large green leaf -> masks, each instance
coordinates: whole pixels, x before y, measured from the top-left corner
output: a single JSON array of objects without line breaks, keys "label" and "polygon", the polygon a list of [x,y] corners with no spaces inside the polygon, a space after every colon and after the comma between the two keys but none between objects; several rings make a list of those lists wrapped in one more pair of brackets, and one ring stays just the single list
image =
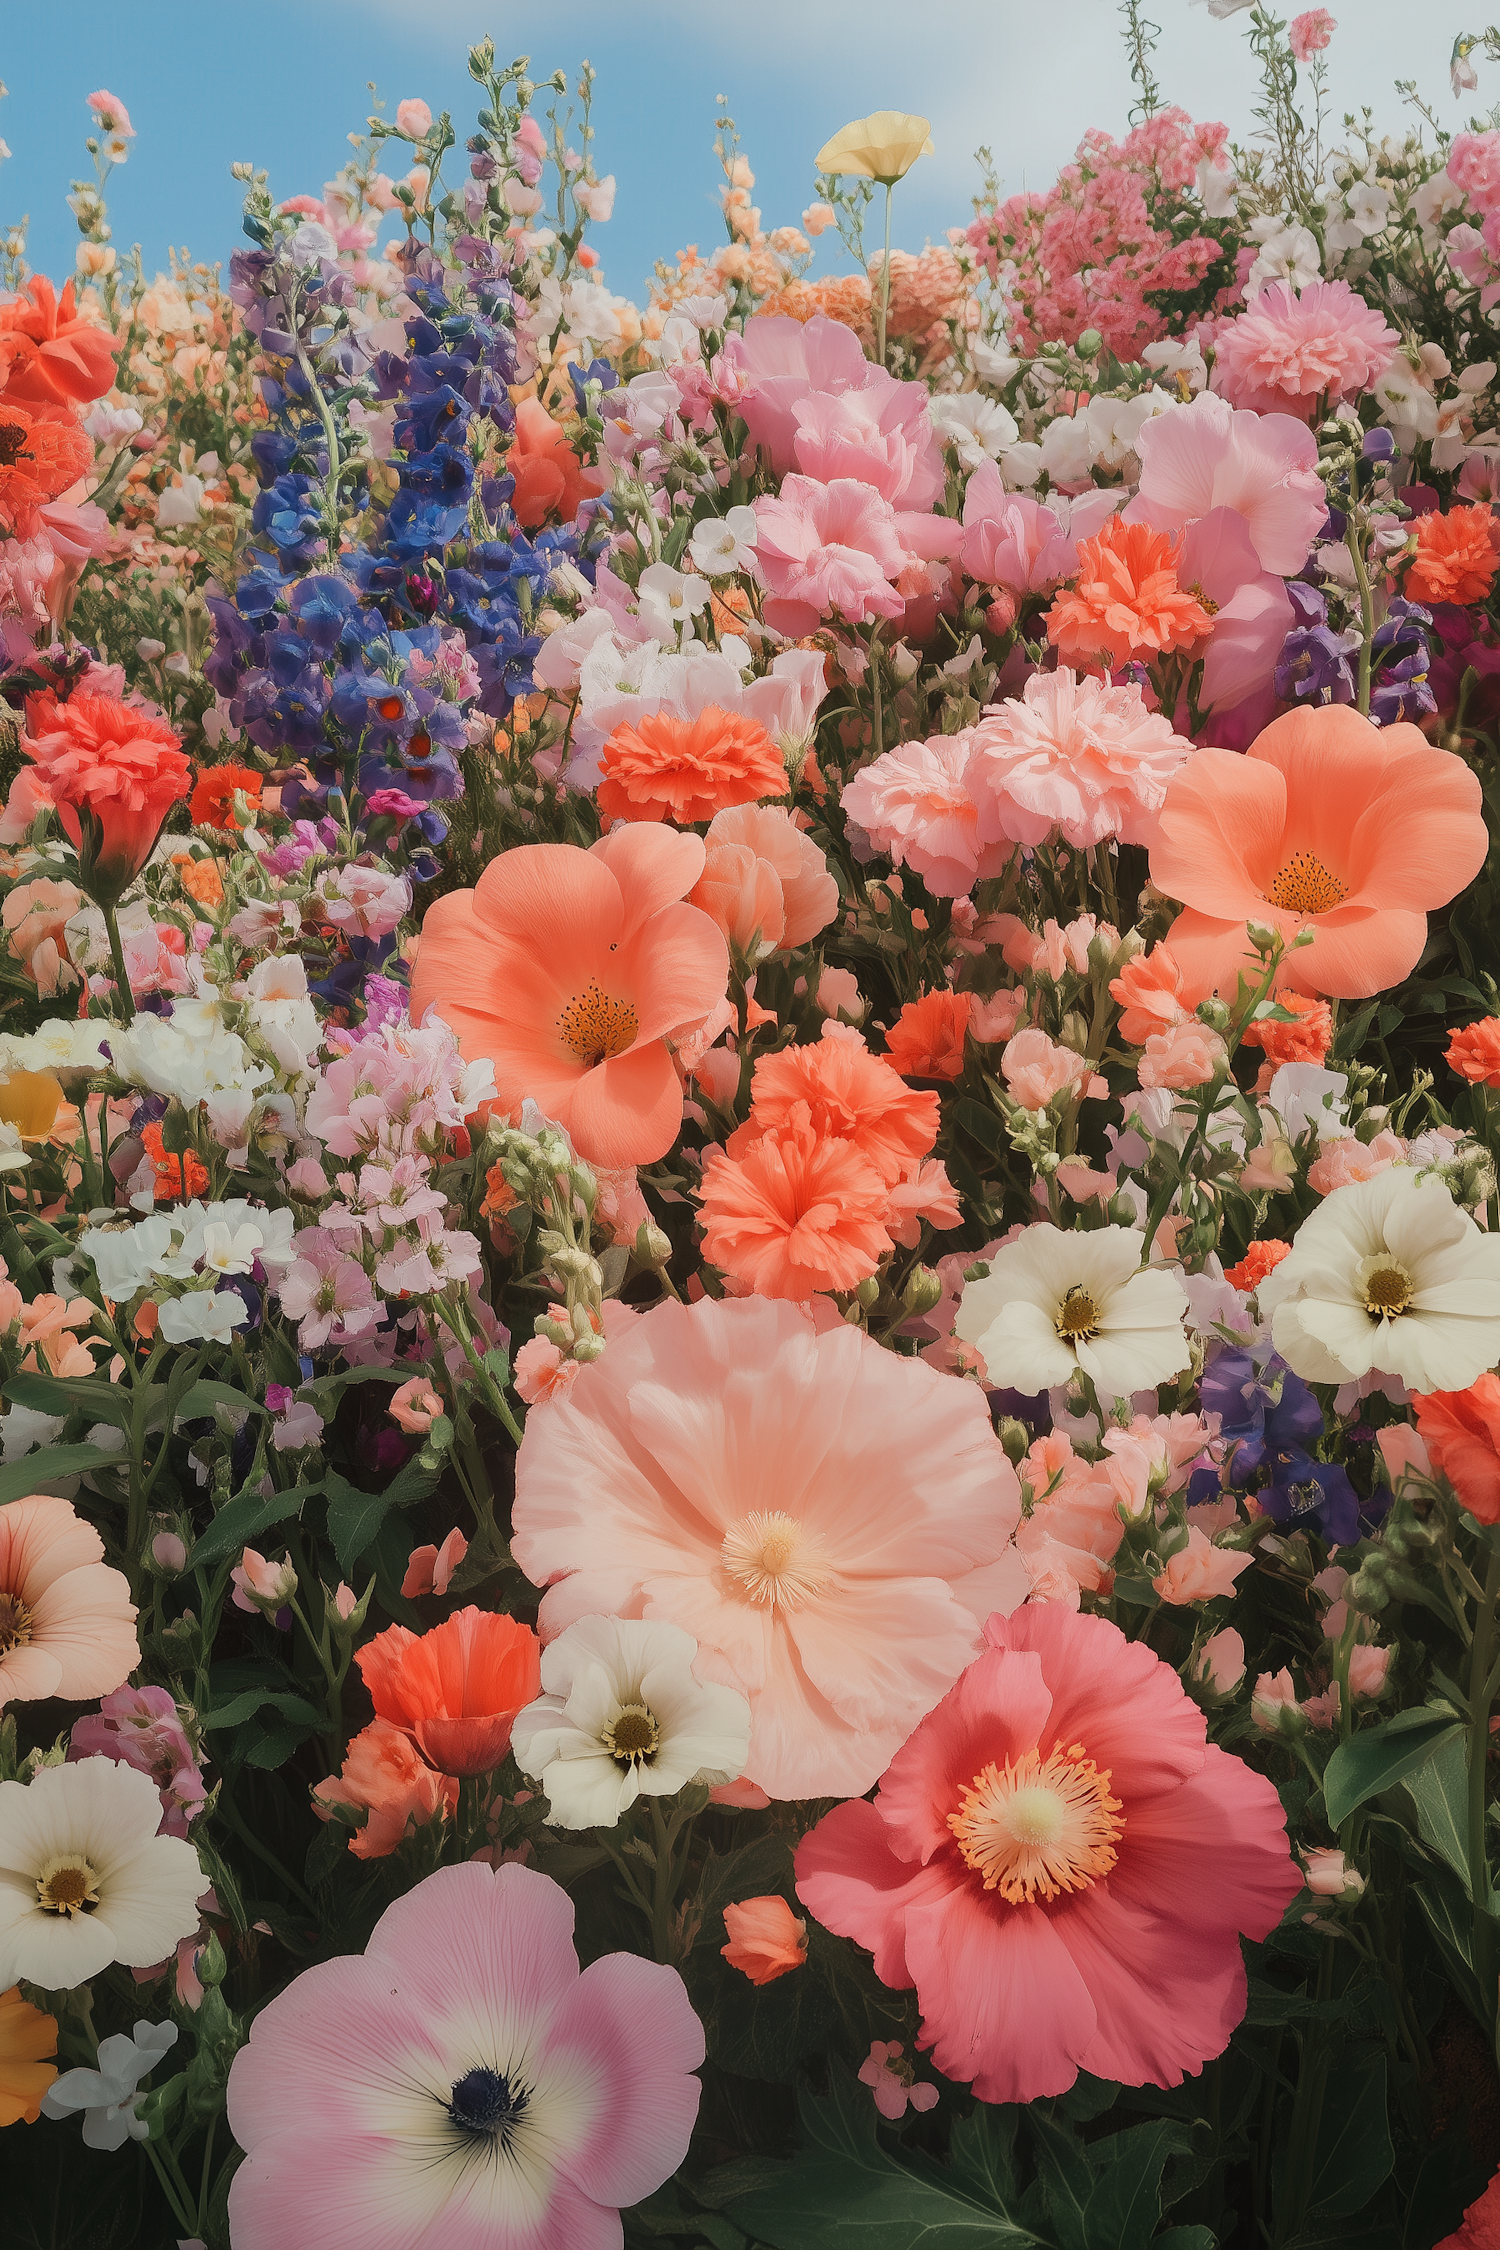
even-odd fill
[{"label": "large green leaf", "polygon": [[1143,2250],[1152,2241],[1161,2213],[1161,2176],[1170,2157],[1191,2149],[1192,2133],[1181,2123],[1160,2119],[1086,2144],[1038,2107],[1030,2116],[1047,2202],[1060,2250]]},{"label": "large green leaf", "polygon": [[1468,1747],[1463,1733],[1457,1731],[1438,1743],[1419,1768],[1406,1775],[1402,1785],[1415,1807],[1418,1831],[1423,1841],[1443,1859],[1468,1890]]},{"label": "large green leaf", "polygon": [[0,1505],[36,1492],[42,1485],[116,1465],[121,1458],[94,1445],[80,1443],[45,1447],[0,1468]]},{"label": "large green leaf", "polygon": [[270,1411],[264,1405],[232,1385],[209,1379],[200,1379],[193,1384],[177,1405],[176,1414],[179,1421],[206,1419],[220,1406],[236,1411],[265,1415]]},{"label": "large green leaf", "polygon": [[223,1560],[266,1531],[300,1512],[304,1503],[322,1490],[321,1484],[294,1487],[263,1496],[257,1491],[243,1491],[229,1500],[191,1550],[187,1567],[191,1569]]},{"label": "large green leaf", "polygon": [[1412,1774],[1439,1746],[1462,1730],[1451,1712],[1419,1707],[1360,1733],[1334,1751],[1324,1774],[1324,1796],[1329,1826],[1335,1829],[1362,1803]]},{"label": "large green leaf", "polygon": [[[1313,2172],[1302,2225],[1353,2217],[1373,2198],[1393,2168],[1395,2159],[1387,2121],[1387,2061],[1383,2046],[1350,2043],[1339,2052],[1328,2073],[1313,2156]],[[1281,2210],[1299,2185],[1286,2176],[1287,2143],[1283,2140],[1274,2173],[1277,2208]]]},{"label": "large green leaf", "polygon": [[272,1707],[284,1719],[303,1722],[314,1727],[321,1723],[319,1714],[301,1695],[267,1686],[244,1689],[226,1702],[199,1714],[200,1724],[207,1731],[238,1725],[264,1707]]},{"label": "large green leaf", "polygon": [[3,1393],[9,1402],[48,1415],[65,1417],[84,1413],[92,1422],[104,1422],[122,1429],[129,1427],[134,1401],[132,1394],[101,1379],[55,1377],[38,1373],[21,1372],[9,1380]]},{"label": "large green leaf", "polygon": [[336,1472],[329,1471],[323,1486],[328,1495],[328,1530],[340,1569],[347,1577],[375,1539],[390,1512],[417,1504],[431,1493],[441,1473],[441,1465],[425,1467],[419,1454],[412,1457],[381,1492],[369,1493],[357,1489]]}]

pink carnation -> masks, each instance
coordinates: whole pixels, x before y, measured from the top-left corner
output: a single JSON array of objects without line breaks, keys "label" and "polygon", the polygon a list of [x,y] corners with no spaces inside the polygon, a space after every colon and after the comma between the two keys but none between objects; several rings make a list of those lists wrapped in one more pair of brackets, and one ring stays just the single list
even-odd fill
[{"label": "pink carnation", "polygon": [[1191,1016],[1148,1038],[1137,1071],[1142,1087],[1187,1089],[1205,1085],[1221,1068],[1227,1070],[1228,1058],[1224,1042],[1212,1029]]},{"label": "pink carnation", "polygon": [[1039,1028],[1018,1032],[1007,1044],[1001,1059],[1002,1073],[1012,1097],[1030,1111],[1043,1110],[1057,1094],[1083,1084],[1086,1092],[1103,1083],[1094,1078],[1084,1057],[1054,1042]]},{"label": "pink carnation", "polygon": [[967,783],[973,748],[972,729],[957,734],[901,744],[862,769],[842,792],[841,803],[847,818],[865,830],[874,845],[899,867],[910,864],[936,896],[965,897],[977,879],[1001,874],[1013,847],[1001,840],[980,840],[979,810]]},{"label": "pink carnation", "polygon": [[1234,406],[1260,413],[1289,412],[1310,423],[1322,406],[1360,394],[1385,370],[1400,339],[1372,307],[1343,281],[1317,282],[1307,285],[1299,296],[1287,283],[1269,283],[1245,313],[1220,325],[1215,337],[1214,388]]},{"label": "pink carnation", "polygon": [[1314,54],[1327,48],[1333,32],[1337,29],[1337,22],[1326,9],[1318,8],[1303,13],[1292,19],[1289,28],[1289,45],[1294,58],[1300,64],[1307,64]]},{"label": "pink carnation", "polygon": [[1019,699],[1011,698],[986,713],[975,727],[968,783],[979,810],[979,836],[986,842],[1007,838],[1034,847],[1057,830],[1067,842],[1083,848],[1114,836],[1125,842],[1149,842],[1169,781],[1192,753],[1193,743],[1175,733],[1166,715],[1148,710],[1137,685],[1112,686],[1096,676],[1080,677],[1064,665],[1054,673],[1034,672]]},{"label": "pink carnation", "polygon": [[1481,134],[1459,134],[1453,139],[1445,167],[1449,178],[1464,191],[1478,211],[1485,213],[1500,203],[1500,133],[1492,129]]},{"label": "pink carnation", "polygon": [[866,483],[843,477],[824,484],[803,476],[786,476],[778,496],[757,501],[756,556],[769,594],[764,617],[772,629],[794,635],[810,632],[831,615],[855,624],[903,614],[907,596],[894,585],[922,555],[937,556],[953,545],[957,529],[945,518],[896,513],[892,505]]}]

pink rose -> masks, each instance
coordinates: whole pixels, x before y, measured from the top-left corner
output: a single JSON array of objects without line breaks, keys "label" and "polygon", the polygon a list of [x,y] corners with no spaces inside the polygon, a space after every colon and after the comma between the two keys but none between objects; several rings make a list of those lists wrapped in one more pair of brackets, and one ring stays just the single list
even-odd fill
[{"label": "pink rose", "polygon": [[1161,1032],[1148,1037],[1137,1069],[1142,1087],[1184,1089],[1205,1085],[1228,1065],[1228,1053],[1221,1036],[1195,1018],[1189,1017]]},{"label": "pink rose", "polygon": [[1001,1058],[1002,1073],[1013,1098],[1028,1110],[1044,1110],[1055,1095],[1084,1083],[1085,1094],[1103,1089],[1103,1082],[1092,1075],[1084,1058],[1054,1042],[1039,1029],[1029,1029],[1012,1036]]}]

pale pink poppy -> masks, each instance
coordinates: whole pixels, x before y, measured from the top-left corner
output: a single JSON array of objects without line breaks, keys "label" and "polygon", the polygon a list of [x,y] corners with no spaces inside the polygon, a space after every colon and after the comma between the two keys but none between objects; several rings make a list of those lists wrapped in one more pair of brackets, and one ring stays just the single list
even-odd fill
[{"label": "pale pink poppy", "polygon": [[1288,577],[1298,572],[1327,515],[1326,492],[1316,472],[1317,443],[1305,425],[1286,412],[1237,412],[1226,400],[1204,391],[1190,403],[1145,422],[1136,441],[1143,468],[1138,493],[1126,511],[1127,518],[1175,532],[1223,507],[1242,515],[1262,569]]}]

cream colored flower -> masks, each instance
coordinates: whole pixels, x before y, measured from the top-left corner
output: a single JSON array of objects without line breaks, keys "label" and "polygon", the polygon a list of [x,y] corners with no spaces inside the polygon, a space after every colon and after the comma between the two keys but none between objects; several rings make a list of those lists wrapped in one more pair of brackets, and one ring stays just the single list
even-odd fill
[{"label": "cream colored flower", "polygon": [[904,176],[921,156],[934,152],[927,118],[888,110],[877,112],[844,126],[819,152],[815,164],[821,174],[864,177],[889,187]]},{"label": "cream colored flower", "polygon": [[995,1254],[988,1277],[965,1286],[956,1324],[957,1337],[978,1347],[993,1382],[1031,1395],[1066,1383],[1080,1370],[1093,1381],[1102,1404],[1156,1386],[1189,1366],[1190,1352],[1183,1325],[1188,1299],[1175,1273],[1140,1266],[1142,1238],[1137,1230],[1114,1226],[1087,1232],[1069,1232],[1038,1222]]}]

